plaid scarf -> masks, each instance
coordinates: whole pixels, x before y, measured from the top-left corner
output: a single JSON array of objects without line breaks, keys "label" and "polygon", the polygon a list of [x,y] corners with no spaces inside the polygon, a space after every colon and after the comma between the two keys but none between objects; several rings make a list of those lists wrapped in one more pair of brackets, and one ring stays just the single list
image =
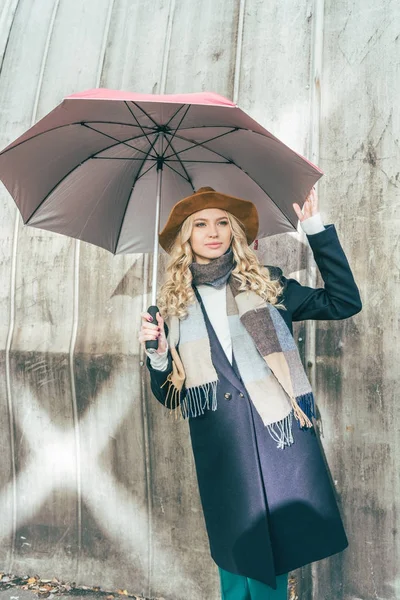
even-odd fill
[{"label": "plaid scarf", "polygon": [[[193,285],[207,284],[218,288],[226,285],[226,307],[234,356],[240,375],[251,400],[269,433],[280,449],[293,444],[292,423],[293,415],[301,428],[313,426],[311,420],[314,416],[314,400],[310,384],[305,373],[295,341],[279,311],[253,291],[239,291],[240,281],[231,273],[235,265],[230,248],[224,255],[205,265],[194,263],[190,266],[193,277]],[[172,409],[179,407],[183,418],[195,417],[210,409],[217,410],[217,393],[218,375],[212,362],[210,342],[201,306],[197,300],[189,305],[187,318],[170,317],[168,340],[172,356],[172,371],[165,383],[169,384],[167,396]]]}]

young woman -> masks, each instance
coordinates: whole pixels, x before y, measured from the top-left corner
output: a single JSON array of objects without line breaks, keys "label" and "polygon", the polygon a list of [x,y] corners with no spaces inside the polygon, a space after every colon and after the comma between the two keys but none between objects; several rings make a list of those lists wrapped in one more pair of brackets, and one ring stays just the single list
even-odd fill
[{"label": "young woman", "polygon": [[334,226],[322,224],[315,190],[308,196],[302,211],[297,204],[294,208],[308,239],[325,284],[324,288],[314,289],[285,278],[278,267],[262,267],[250,246],[258,234],[257,208],[250,202],[217,192],[207,186],[175,205],[159,238],[161,245],[170,255],[166,278],[159,295],[157,323],[152,322],[149,313],[143,313],[139,341],[158,339],[158,350],[147,358],[153,394],[166,407],[180,412],[188,420],[200,494],[212,557],[219,567],[222,600],[282,600],[287,598],[287,572],[342,551],[347,545],[346,535],[312,421],[314,414],[313,394],[292,336],[292,322],[308,319],[345,319],[361,311],[360,296]]}]

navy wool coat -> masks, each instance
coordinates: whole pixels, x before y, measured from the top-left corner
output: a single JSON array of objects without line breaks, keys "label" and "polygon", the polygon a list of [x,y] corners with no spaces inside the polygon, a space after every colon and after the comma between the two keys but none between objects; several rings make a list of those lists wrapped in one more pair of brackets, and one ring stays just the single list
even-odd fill
[{"label": "navy wool coat", "polygon": [[[276,589],[276,576],[342,551],[348,543],[315,428],[301,430],[294,419],[293,426],[294,445],[278,450],[275,441],[271,438],[253,404],[242,381],[234,359],[231,366],[201,303],[210,340],[212,360],[218,374],[217,397],[218,407],[216,411],[208,410],[203,415],[188,419],[201,500],[212,557],[218,566],[225,570],[261,581]],[[357,287],[333,225],[328,225],[324,231],[307,237],[326,287],[315,289],[302,285],[293,279],[286,279],[279,268],[270,269],[281,279],[284,289],[280,300],[287,309],[279,311],[292,332],[292,321],[311,319],[329,320],[347,318],[361,311],[361,301]],[[165,405],[168,384],[161,388],[172,369],[170,352],[167,371],[157,371],[147,362],[151,378],[151,388],[156,398]],[[201,297],[195,288],[196,295],[201,302]]]}]

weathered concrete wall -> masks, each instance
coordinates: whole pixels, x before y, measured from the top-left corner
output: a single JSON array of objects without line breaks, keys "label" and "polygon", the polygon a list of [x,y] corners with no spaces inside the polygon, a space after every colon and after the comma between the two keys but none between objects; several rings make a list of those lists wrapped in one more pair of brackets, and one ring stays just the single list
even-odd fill
[{"label": "weathered concrete wall", "polygon": [[[387,0],[377,5],[370,0],[264,2],[260,0],[140,0],[2,0],[0,7],[0,147],[4,147],[70,93],[98,86],[153,93],[212,90],[234,99],[255,118],[298,151],[319,162],[326,174],[319,188],[324,221],[335,223],[362,292],[364,311],[348,321],[298,325],[296,335],[317,390],[323,444],[337,490],[350,539],[350,548],[342,554],[296,573],[291,600],[391,600],[400,597],[398,526],[400,422],[395,402],[399,375],[395,357],[399,339],[399,114],[395,107],[400,94],[399,51],[400,4]],[[140,310],[148,304],[151,257],[139,255],[113,257],[99,248],[23,226],[12,201],[2,187],[0,191],[0,341],[1,362],[0,395],[0,570],[51,576],[177,600],[218,600],[217,570],[209,555],[186,425],[173,423],[151,396],[137,337]],[[304,240],[295,233],[260,242],[259,253],[267,264],[279,264],[303,281],[315,277]]]}]

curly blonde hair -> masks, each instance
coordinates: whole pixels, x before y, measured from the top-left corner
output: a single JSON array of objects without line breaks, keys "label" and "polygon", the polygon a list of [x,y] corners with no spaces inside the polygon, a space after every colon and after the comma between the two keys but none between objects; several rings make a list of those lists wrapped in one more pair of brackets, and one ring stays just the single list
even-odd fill
[{"label": "curly blonde hair", "polygon": [[[189,240],[192,232],[195,216],[192,214],[185,219],[170,249],[170,257],[166,270],[166,277],[158,296],[158,307],[163,317],[176,316],[181,320],[188,314],[187,306],[195,302],[195,296],[192,286],[192,274],[189,267],[195,259]],[[229,221],[232,237],[231,247],[236,265],[231,274],[241,282],[240,291],[252,290],[269,303],[279,308],[286,309],[283,305],[278,303],[278,299],[284,289],[278,280],[271,280],[268,269],[260,264],[255,253],[248,245],[243,226],[239,220],[228,211],[224,211]]]}]

